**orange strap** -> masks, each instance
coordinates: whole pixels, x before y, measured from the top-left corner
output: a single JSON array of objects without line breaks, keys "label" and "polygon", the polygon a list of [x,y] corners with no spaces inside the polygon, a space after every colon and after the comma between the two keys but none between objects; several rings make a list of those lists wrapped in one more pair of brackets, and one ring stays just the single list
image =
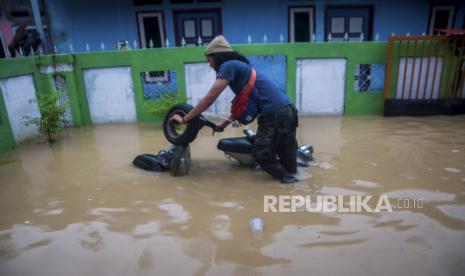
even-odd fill
[{"label": "orange strap", "polygon": [[249,80],[244,86],[239,94],[233,99],[231,109],[231,114],[234,119],[236,119],[240,118],[241,114],[247,109],[247,106],[250,94],[253,90],[256,79],[256,72],[252,67],[251,71],[251,75]]}]

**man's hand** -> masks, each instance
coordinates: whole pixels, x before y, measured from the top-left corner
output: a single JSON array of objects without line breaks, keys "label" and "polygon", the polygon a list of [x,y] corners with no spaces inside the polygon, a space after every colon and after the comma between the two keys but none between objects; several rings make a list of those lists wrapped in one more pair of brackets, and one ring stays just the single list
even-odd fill
[{"label": "man's hand", "polygon": [[224,120],[223,122],[217,125],[216,124],[216,128],[215,131],[218,132],[223,132],[226,127],[231,123],[231,120]]},{"label": "man's hand", "polygon": [[182,124],[187,123],[183,120],[185,119],[178,114],[175,114],[168,120],[173,121],[178,124]]}]

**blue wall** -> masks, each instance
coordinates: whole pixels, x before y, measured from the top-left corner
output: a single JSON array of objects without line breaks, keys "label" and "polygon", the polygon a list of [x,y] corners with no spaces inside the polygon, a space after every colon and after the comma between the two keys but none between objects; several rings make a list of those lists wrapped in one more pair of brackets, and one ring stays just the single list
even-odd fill
[{"label": "blue wall", "polygon": [[271,80],[277,86],[284,91],[286,90],[286,66],[287,64],[285,56],[247,56],[247,58],[256,70]]},{"label": "blue wall", "polygon": [[242,1],[224,0],[222,12],[223,20],[223,28],[224,34],[232,43],[239,44],[243,44],[247,43],[247,36],[250,35],[252,39],[252,43],[262,43],[264,35],[266,34],[269,42],[279,42],[279,38],[282,33],[286,41],[288,36],[288,2],[284,0],[261,0],[255,1],[251,0]]},{"label": "blue wall", "polygon": [[107,49],[113,48],[115,43],[119,40],[128,40],[131,42],[137,38],[137,29],[135,17],[132,1],[128,0],[99,1],[81,0],[71,0],[67,1],[55,0],[46,1],[48,15],[51,22],[52,30],[55,34],[64,31],[68,34],[68,39],[67,43],[60,43],[57,45],[61,51],[70,51],[66,44],[71,43],[76,51],[85,51],[85,46],[87,42],[92,50],[100,49],[100,43],[103,41]]},{"label": "blue wall", "polygon": [[[427,31],[431,1],[425,0],[391,0],[369,0],[347,1],[340,0],[324,1],[255,0],[223,0],[217,3],[184,4],[174,5],[169,4],[169,0],[165,0],[163,5],[134,6],[132,0],[101,0],[97,1],[83,0],[47,0],[46,4],[53,32],[58,33],[64,30],[68,35],[68,42],[57,45],[61,51],[69,51],[68,43],[72,43],[76,51],[84,51],[86,43],[90,44],[91,50],[99,50],[102,41],[108,49],[113,48],[115,43],[119,40],[127,40],[132,44],[134,40],[138,40],[136,17],[136,11],[146,11],[163,10],[166,33],[171,45],[174,45],[173,9],[183,9],[220,7],[222,14],[223,33],[231,43],[238,44],[247,43],[247,36],[251,35],[253,43],[261,43],[265,33],[269,42],[278,42],[281,33],[287,41],[288,35],[288,6],[314,5],[316,18],[316,37],[318,41],[324,41],[324,28],[325,6],[330,5],[352,4],[374,4],[374,25],[373,36],[378,32],[381,40],[386,40],[392,32],[403,34],[409,32],[413,35]],[[461,29],[465,12],[465,4],[461,4],[456,16],[455,26]],[[448,1],[440,1],[442,5]]]}]

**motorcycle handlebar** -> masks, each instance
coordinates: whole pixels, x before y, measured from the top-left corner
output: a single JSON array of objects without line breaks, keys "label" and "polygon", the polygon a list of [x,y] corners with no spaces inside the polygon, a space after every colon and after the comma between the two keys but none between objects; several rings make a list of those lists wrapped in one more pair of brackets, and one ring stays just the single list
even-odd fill
[{"label": "motorcycle handlebar", "polygon": [[223,130],[224,129],[220,128],[214,123],[210,121],[202,115],[200,115],[199,118],[201,123],[201,127],[206,126],[212,129],[214,135],[214,132],[222,132]]}]

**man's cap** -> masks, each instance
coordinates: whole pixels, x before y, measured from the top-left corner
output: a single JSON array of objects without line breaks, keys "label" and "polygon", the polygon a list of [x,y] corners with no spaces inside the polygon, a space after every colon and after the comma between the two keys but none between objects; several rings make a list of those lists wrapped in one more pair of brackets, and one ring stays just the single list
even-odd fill
[{"label": "man's cap", "polygon": [[225,36],[219,35],[218,35],[210,42],[206,49],[205,54],[205,55],[209,55],[220,52],[232,52],[233,50],[231,47],[231,46],[224,37]]}]

